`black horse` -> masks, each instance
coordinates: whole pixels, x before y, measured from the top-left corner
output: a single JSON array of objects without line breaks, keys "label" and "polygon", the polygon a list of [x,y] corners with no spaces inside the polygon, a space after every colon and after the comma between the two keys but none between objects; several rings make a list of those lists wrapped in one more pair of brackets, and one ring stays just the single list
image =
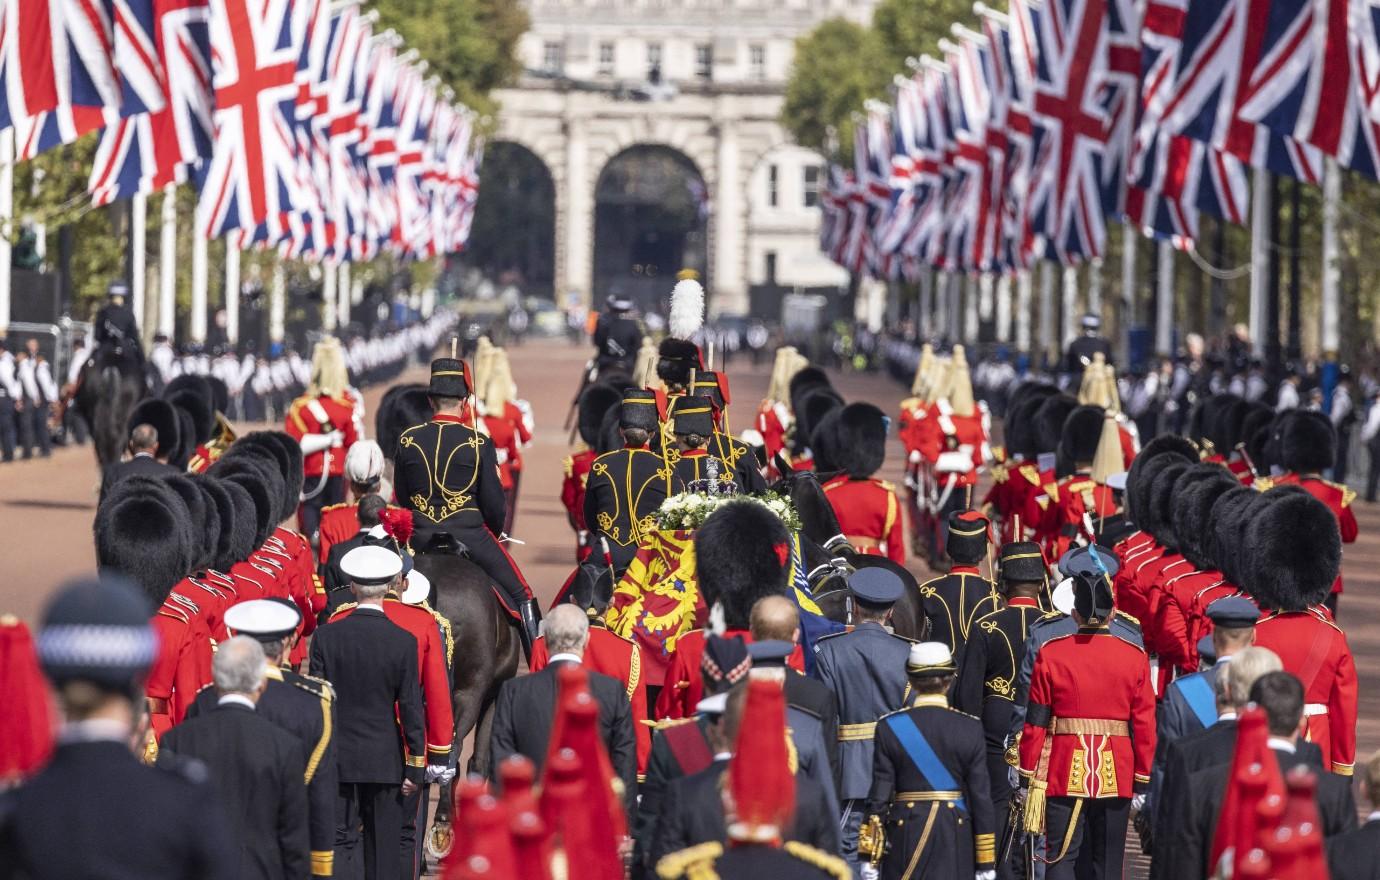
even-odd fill
[{"label": "black horse", "polygon": [[846,578],[855,570],[867,567],[888,567],[901,576],[906,588],[893,610],[892,627],[897,634],[913,639],[924,639],[928,629],[917,581],[911,573],[885,558],[856,552],[846,539],[817,474],[811,471],[785,471],[786,475],[773,486],[773,490],[790,498],[801,519],[800,537],[803,561],[814,598],[824,615],[831,620],[847,624],[854,624],[852,600]]},{"label": "black horse", "polygon": [[144,373],[137,362],[114,349],[103,346],[81,370],[73,402],[89,428],[99,466],[103,469],[119,462],[129,436],[128,420],[137,403],[147,394],[147,384]]}]

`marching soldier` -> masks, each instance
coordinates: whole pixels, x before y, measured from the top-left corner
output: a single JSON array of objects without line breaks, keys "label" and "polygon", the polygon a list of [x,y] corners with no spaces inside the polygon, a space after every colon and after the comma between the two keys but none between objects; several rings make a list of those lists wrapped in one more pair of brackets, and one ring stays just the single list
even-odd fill
[{"label": "marching soldier", "polygon": [[844,472],[826,481],[822,487],[832,506],[843,534],[857,552],[873,555],[884,555],[899,565],[904,565],[906,558],[903,518],[895,489],[891,484],[874,476],[884,463],[888,420],[879,408],[867,403],[853,403],[843,408],[836,423],[829,456]]},{"label": "marching soldier", "polygon": [[531,442],[532,437],[524,412],[511,400],[515,387],[506,352],[500,348],[493,351],[482,400],[483,405],[481,410],[484,429],[494,446],[507,508],[504,532],[511,531],[515,514],[517,495],[523,467],[522,449]]},{"label": "marching soldier", "polygon": [[[232,633],[252,637],[264,647],[267,682],[255,706],[258,714],[296,737],[306,758],[307,812],[312,876],[332,876],[338,790],[336,758],[332,733],[335,727],[334,691],[328,682],[294,672],[285,665],[302,615],[294,603],[283,599],[256,599],[234,605],[225,613],[225,625]],[[218,703],[215,688],[203,688],[186,714],[188,718],[213,711]]]},{"label": "marching soldier", "polygon": [[294,400],[288,409],[284,429],[301,445],[304,458],[304,480],[303,499],[299,514],[299,528],[312,542],[316,540],[323,507],[344,502],[345,489],[343,479],[345,455],[360,435],[356,419],[356,402],[351,391],[342,349],[338,341],[329,337],[317,343],[313,356],[310,382],[304,395]]},{"label": "marching soldier", "polygon": [[[629,389],[624,392],[619,417],[619,427],[625,447],[599,456],[591,466],[584,494],[584,521],[592,534],[596,550],[606,546],[616,582],[631,562],[651,516],[666,498],[670,471],[662,457],[649,450],[649,442],[659,428],[654,394],[644,389]],[[600,553],[595,556],[596,565],[607,562]]]},{"label": "marching soldier", "polygon": [[666,452],[666,460],[670,468],[667,479],[667,494],[671,495],[693,490],[698,484],[705,491],[739,492],[743,488],[736,483],[733,467],[709,449],[714,436],[713,409],[707,398],[686,395],[672,399],[670,406],[671,420],[676,448]]},{"label": "marching soldier", "polygon": [[1046,587],[1046,566],[1039,546],[1031,541],[1003,545],[1000,555],[1000,574],[1005,607],[977,618],[972,626],[959,669],[958,683],[955,692],[955,708],[981,718],[986,745],[986,757],[991,796],[999,828],[1004,828],[1008,815],[1007,808],[1013,789],[1008,779],[1005,743],[1010,728],[1017,677],[1026,649],[1026,642],[1033,624],[1044,616],[1039,600]]},{"label": "marching soldier", "polygon": [[993,583],[981,575],[980,564],[989,552],[989,520],[978,511],[957,511],[948,516],[946,552],[953,563],[948,574],[921,584],[920,589],[925,615],[929,622],[929,632],[933,640],[944,643],[953,651],[962,652],[974,620],[1001,607],[1001,600]]},{"label": "marching soldier", "polygon": [[444,532],[466,547],[470,556],[501,589],[510,608],[520,617],[519,631],[525,654],[530,659],[532,643],[538,635],[540,611],[521,572],[499,541],[506,512],[492,444],[482,432],[463,423],[462,410],[471,390],[464,364],[458,359],[443,358],[432,361],[429,391],[435,414],[430,422],[406,430],[400,438],[394,474],[395,493],[399,501],[413,512],[419,547],[424,547],[437,535]]},{"label": "marching soldier", "polygon": [[735,481],[746,494],[761,494],[767,488],[755,451],[747,443],[732,437],[728,423],[728,407],[731,401],[727,377],[719,371],[697,371],[692,387],[692,394],[702,396],[709,400],[713,408],[714,434],[709,450],[732,468]]},{"label": "marching soldier", "polygon": [[769,476],[774,479],[784,475],[775,472],[777,455],[785,453],[787,437],[793,422],[788,391],[790,379],[809,362],[792,347],[786,346],[777,350],[767,394],[758,407],[754,424],[756,437],[752,442],[761,444],[764,451]]},{"label": "marching soldier", "polygon": [[869,861],[860,873],[863,878],[975,878],[989,880],[995,877],[995,820],[979,719],[950,707],[946,696],[957,671],[952,654],[943,643],[925,642],[910,647],[906,668],[914,696],[906,708],[884,715],[876,725],[873,777],[866,805],[867,816],[859,840],[859,853]]},{"label": "marching soldier", "polygon": [[858,833],[873,777],[873,745],[877,719],[904,706],[911,690],[904,668],[913,642],[891,632],[887,627],[894,605],[905,589],[899,575],[882,568],[864,568],[853,573],[847,580],[854,598],[856,627],[850,631],[816,639],[814,675],[834,691],[839,711],[838,741],[840,777],[839,796],[842,803],[841,854],[854,867],[858,862]]},{"label": "marching soldier", "polygon": [[1018,387],[1009,399],[1003,422],[1003,433],[1005,442],[1004,461],[993,469],[993,484],[983,502],[984,511],[990,506],[996,513],[1000,522],[1000,537],[1003,543],[1024,541],[1039,516],[1031,512],[1035,505],[1034,497],[1043,491],[1037,459],[1039,451],[1032,418],[1034,412],[1046,398],[1057,392],[1053,386],[1028,382]]},{"label": "marching soldier", "polygon": [[[990,458],[985,413],[976,405],[963,346],[955,344],[947,378],[929,416],[918,424],[918,448],[933,474],[933,497],[929,504],[939,529],[947,520],[949,513],[969,507],[969,496],[977,482],[978,471]],[[933,558],[942,558],[944,547],[940,544],[934,548]],[[936,534],[937,541],[942,542],[944,533]]]},{"label": "marching soldier", "polygon": [[[1106,485],[1106,475],[1122,470],[1122,457],[1115,418],[1099,407],[1079,405],[1065,421],[1060,441],[1059,458],[1072,465],[1074,472],[1047,489],[1051,502],[1048,512],[1051,521],[1046,531],[1049,536],[1047,551],[1050,558],[1057,559],[1076,544],[1094,540],[1102,521],[1118,512],[1113,490]],[[1094,473],[1095,459],[1101,462],[1100,472]]]},{"label": "marching soldier", "polygon": [[1046,876],[1050,880],[1075,877],[1076,864],[1087,864],[1098,879],[1122,877],[1127,822],[1134,800],[1144,802],[1155,745],[1155,699],[1146,651],[1109,627],[1114,614],[1111,584],[1106,576],[1080,573],[1073,575],[1075,632],[1054,637],[1041,646],[1033,664],[1023,728],[1018,745],[1018,768],[1024,803],[1024,830],[1044,837]]}]

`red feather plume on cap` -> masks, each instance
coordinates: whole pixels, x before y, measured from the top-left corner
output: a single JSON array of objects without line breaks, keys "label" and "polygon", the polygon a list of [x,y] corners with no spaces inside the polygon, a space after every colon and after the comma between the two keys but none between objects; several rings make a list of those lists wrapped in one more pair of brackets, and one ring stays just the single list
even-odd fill
[{"label": "red feather plume on cap", "polygon": [[0,704],[6,708],[0,714],[0,790],[9,783],[21,781],[32,775],[46,763],[53,744],[53,721],[47,696],[46,680],[40,668],[32,638],[26,626],[14,616],[0,615]]},{"label": "red feather plume on cap", "polygon": [[482,781],[468,780],[461,785],[457,800],[457,827],[456,845],[448,857],[445,877],[449,880],[478,880],[482,878],[507,878],[516,876],[516,861],[509,827],[508,814]]},{"label": "red feather plume on cap", "polygon": [[778,845],[795,809],[795,779],[789,767],[786,722],[786,706],[782,683],[777,678],[761,674],[769,670],[754,670],[750,675],[747,695],[733,757],[729,765],[729,839],[737,843],[763,843]]},{"label": "red feather plume on cap", "polygon": [[408,546],[414,530],[414,524],[410,510],[387,507],[380,513],[380,522],[385,532],[397,542],[400,548]]}]

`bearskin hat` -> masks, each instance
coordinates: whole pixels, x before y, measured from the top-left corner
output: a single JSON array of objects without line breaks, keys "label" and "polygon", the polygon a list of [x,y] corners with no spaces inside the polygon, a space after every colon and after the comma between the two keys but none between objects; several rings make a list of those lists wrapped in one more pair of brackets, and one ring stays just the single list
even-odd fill
[{"label": "bearskin hat", "polygon": [[[234,548],[236,521],[234,498],[224,481],[201,474],[190,476],[206,497],[208,508],[207,522],[208,530],[206,539],[210,545],[210,567],[219,571],[227,570],[234,562],[231,552]],[[253,538],[251,534],[246,540]],[[212,524],[215,530],[211,532]]]},{"label": "bearskin hat", "polygon": [[1034,414],[1048,397],[1058,393],[1056,388],[1047,384],[1028,382],[1022,384],[1013,394],[1008,404],[1003,422],[1004,443],[1009,455],[1033,458],[1039,453],[1034,421]]},{"label": "bearskin hat", "polygon": [[684,386],[688,385],[691,379],[692,372],[701,366],[700,351],[694,343],[687,340],[674,337],[665,337],[658,346],[658,359],[656,367],[657,376],[669,385]]},{"label": "bearskin hat", "polygon": [[1340,569],[1342,549],[1335,517],[1324,503],[1305,492],[1279,493],[1272,489],[1264,494],[1265,503],[1255,510],[1244,533],[1242,565],[1246,583],[1241,584],[1263,608],[1281,611],[1299,611],[1322,602],[1327,598]]},{"label": "bearskin hat", "polygon": [[621,431],[621,416],[620,407],[613,407],[606,412],[600,425],[598,442],[593,450],[599,455],[622,448],[623,442]]},{"label": "bearskin hat", "polygon": [[427,384],[411,383],[393,386],[384,395],[375,416],[375,434],[386,460],[395,459],[401,435],[412,427],[428,422],[434,414]]},{"label": "bearskin hat", "polygon": [[190,533],[192,557],[192,570],[200,570],[210,566],[216,545],[206,542],[208,510],[208,500],[201,490],[187,475],[177,474],[170,474],[162,477],[163,481],[179,496],[187,508]]},{"label": "bearskin hat", "polygon": [[748,629],[751,607],[762,597],[785,594],[791,553],[789,533],[782,521],[764,505],[757,501],[742,499],[725,502],[714,510],[695,534],[694,541],[697,577],[707,605],[721,605],[726,625],[731,629]]},{"label": "bearskin hat", "polygon": [[300,444],[284,431],[272,430],[273,431],[255,432],[251,436],[262,435],[266,441],[272,441],[286,453],[286,466],[283,471],[284,480],[285,512],[283,519],[290,517],[298,506],[305,479],[304,472],[304,458]]},{"label": "bearskin hat", "polygon": [[846,468],[840,461],[849,454],[844,449],[841,434],[841,416],[846,407],[835,407],[828,410],[815,427],[809,439],[809,446],[812,452],[815,472],[821,475],[838,473]]},{"label": "bearskin hat", "polygon": [[191,572],[195,561],[188,528],[189,514],[181,498],[171,487],[159,480],[145,477],[130,477],[115,485],[97,509],[94,525],[97,562],[102,573],[118,573],[133,582],[155,606],[160,605],[174,586]]},{"label": "bearskin hat", "polygon": [[1218,442],[1221,438],[1218,424],[1221,416],[1232,403],[1240,399],[1235,395],[1222,393],[1210,396],[1197,405],[1190,414],[1189,437],[1199,442],[1206,441],[1212,445],[1215,451],[1223,452]]},{"label": "bearskin hat", "polygon": [[238,483],[249,492],[253,503],[255,528],[253,549],[260,547],[278,525],[277,515],[279,505],[283,496],[282,477],[267,461],[256,456],[243,455],[229,460],[223,457],[206,472],[212,476]]},{"label": "bearskin hat", "polygon": [[[302,458],[300,446],[287,435],[271,431],[260,431],[251,433],[236,440],[221,458],[234,461],[246,457],[252,457],[266,464],[278,473],[281,478],[283,490],[277,502],[275,513],[275,523],[281,523],[294,513],[298,505],[302,486]],[[282,443],[277,436],[285,438],[289,443]]]},{"label": "bearskin hat", "polygon": [[862,479],[870,477],[880,469],[885,460],[888,420],[882,410],[870,403],[856,402],[841,408],[838,412],[836,427],[836,447],[830,455],[836,467],[847,472],[852,479]]},{"label": "bearskin hat", "polygon": [[219,413],[228,413],[230,397],[228,387],[220,377],[209,374],[206,378],[210,391],[209,399],[211,403],[213,411]]},{"label": "bearskin hat", "polygon": [[1176,461],[1187,463],[1198,461],[1198,451],[1190,441],[1177,435],[1165,434],[1156,437],[1149,441],[1134,459],[1127,477],[1126,508],[1134,525],[1149,532],[1147,505],[1151,496],[1151,482],[1158,471]]},{"label": "bearskin hat", "polygon": [[621,404],[621,391],[613,386],[601,383],[597,383],[587,387],[580,395],[578,403],[578,429],[581,439],[592,449],[598,449],[600,441],[600,431],[607,413]]},{"label": "bearskin hat", "polygon": [[1294,408],[1276,414],[1269,424],[1264,442],[1260,444],[1261,450],[1261,456],[1256,460],[1258,472],[1263,473],[1270,473],[1272,468],[1277,467],[1283,468],[1283,436],[1290,423],[1300,412]]},{"label": "bearskin hat", "polygon": [[794,447],[797,454],[805,451],[813,440],[815,431],[829,412],[844,405],[842,398],[832,388],[824,387],[807,392],[799,399],[798,406],[793,406],[795,418],[794,439]]},{"label": "bearskin hat", "polygon": [[1038,452],[1043,453],[1058,452],[1064,424],[1068,417],[1078,406],[1076,399],[1068,394],[1062,393],[1046,397],[1034,414],[1034,431]]},{"label": "bearskin hat", "polygon": [[788,396],[794,409],[794,403],[801,395],[819,388],[832,389],[832,384],[827,374],[820,368],[813,366],[805,366],[794,374],[790,379],[788,385]]},{"label": "bearskin hat", "polygon": [[1171,512],[1179,542],[1179,552],[1201,572],[1217,568],[1216,560],[1211,551],[1209,538],[1211,514],[1214,503],[1221,495],[1241,485],[1223,466],[1203,463],[1191,465],[1185,469],[1177,481],[1171,505]]},{"label": "bearskin hat", "polygon": [[1329,418],[1321,412],[1299,410],[1283,423],[1280,435],[1279,462],[1285,470],[1296,473],[1317,473],[1331,468],[1335,464],[1337,440],[1335,428]]},{"label": "bearskin hat", "polygon": [[230,540],[223,549],[225,555],[219,558],[215,567],[218,571],[227,572],[236,563],[246,560],[259,547],[255,542],[257,530],[257,514],[253,495],[238,481],[226,479],[218,480],[232,501],[232,511],[231,527],[225,530]]},{"label": "bearskin hat", "polygon": [[1211,426],[1208,426],[1209,436],[1217,452],[1224,456],[1229,456],[1242,439],[1242,431],[1245,418],[1253,406],[1243,399],[1234,395],[1224,395],[1229,399],[1220,407]]},{"label": "bearskin hat", "polygon": [[1172,509],[1175,490],[1179,478],[1192,464],[1185,462],[1173,462],[1159,471],[1150,483],[1150,494],[1147,509],[1147,529],[1161,546],[1172,552],[1177,551],[1179,547]]},{"label": "bearskin hat", "polygon": [[1091,462],[1096,454],[1105,418],[1105,409],[1097,406],[1081,405],[1072,410],[1065,420],[1059,441],[1058,456],[1061,462],[1073,466],[1080,462]]},{"label": "bearskin hat", "polygon": [[209,378],[200,374],[186,373],[173,378],[164,387],[160,395],[165,399],[174,394],[184,391],[190,391],[213,403],[214,395]]},{"label": "bearskin hat", "polygon": [[176,409],[166,401],[155,398],[146,398],[138,403],[130,415],[127,425],[126,436],[137,426],[143,424],[151,425],[156,431],[158,443],[155,455],[159,458],[168,458],[178,451],[180,440],[180,423]]},{"label": "bearskin hat", "polygon": [[1239,561],[1242,550],[1241,544],[1242,532],[1255,505],[1261,502],[1264,496],[1257,490],[1239,485],[1217,497],[1210,510],[1206,539],[1207,555],[1211,557],[1216,567],[1230,583],[1240,586],[1242,579]]},{"label": "bearskin hat", "polygon": [[1274,417],[1274,410],[1266,404],[1259,402],[1247,403],[1247,411],[1243,417],[1239,433],[1238,443],[1243,444],[1246,454],[1258,469],[1263,462],[1264,446],[1269,437],[1269,426]]},{"label": "bearskin hat", "polygon": [[196,438],[196,427],[193,416],[185,409],[178,407],[174,407],[179,423],[179,444],[168,458],[168,463],[180,471],[185,471],[198,445]]},{"label": "bearskin hat", "polygon": [[990,521],[978,511],[968,510],[954,512],[948,515],[945,553],[957,564],[975,565],[985,557],[988,549]]},{"label": "bearskin hat", "polygon": [[165,393],[162,398],[177,408],[187,411],[193,420],[195,444],[206,444],[214,435],[217,423],[216,414],[211,400],[188,389],[184,389],[170,394]]}]

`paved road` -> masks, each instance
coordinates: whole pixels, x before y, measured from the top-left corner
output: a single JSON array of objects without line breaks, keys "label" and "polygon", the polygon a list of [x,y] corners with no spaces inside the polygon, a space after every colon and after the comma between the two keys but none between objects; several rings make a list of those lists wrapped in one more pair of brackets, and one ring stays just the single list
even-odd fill
[{"label": "paved road", "polygon": [[[96,468],[89,448],[57,450],[51,459],[0,466],[0,612],[10,611],[32,622],[47,595],[65,579],[91,571],[95,564],[90,532],[97,486]],[[557,341],[535,341],[510,353],[520,395],[531,401],[538,425],[521,488],[515,535],[527,543],[512,550],[537,593],[548,601],[573,566],[573,540],[559,498],[563,461],[568,451],[567,436],[560,429],[586,352]],[[1380,664],[1380,505],[1358,505],[1362,540],[1346,549],[1344,565],[1348,590],[1341,606],[1341,622],[1348,634],[1361,676],[1361,761],[1380,745],[1380,693],[1371,680]],[[729,408],[731,424],[740,428],[750,419],[767,386],[769,362],[754,366],[744,357],[728,365],[735,405]],[[843,375],[835,383],[847,399],[870,399],[888,412],[895,412],[903,389],[876,376]],[[899,444],[893,441],[884,475],[898,484],[902,460]],[[366,396],[371,408],[383,391],[373,388]],[[424,379],[420,368],[406,379]],[[916,563],[916,572],[924,575],[924,566]]]}]

